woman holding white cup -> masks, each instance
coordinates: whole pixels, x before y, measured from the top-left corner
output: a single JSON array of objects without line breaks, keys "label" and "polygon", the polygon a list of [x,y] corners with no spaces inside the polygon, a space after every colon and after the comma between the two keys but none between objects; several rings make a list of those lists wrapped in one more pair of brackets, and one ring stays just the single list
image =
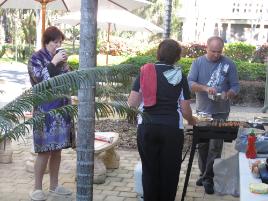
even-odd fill
[{"label": "woman holding white cup", "polygon": [[[71,137],[71,132],[73,126],[70,115],[63,115],[57,114],[55,115],[46,115],[44,125],[42,128],[33,125],[33,140],[35,153],[38,153],[35,164],[34,170],[35,178],[34,191],[30,193],[31,200],[46,200],[47,196],[42,187],[43,176],[49,160],[49,167],[50,181],[49,192],[61,195],[69,195],[72,193],[69,189],[59,186],[58,177],[61,158],[61,150],[72,146]],[[31,84],[34,85],[69,71],[67,63],[67,55],[64,49],[59,49],[65,37],[64,34],[56,27],[52,26],[47,28],[43,34],[42,42],[43,48],[33,54],[28,63],[28,71],[30,78]],[[34,116],[41,112],[45,113],[49,111],[69,104],[71,102],[66,98],[62,98],[43,104],[42,104],[35,108],[33,114]]]}]

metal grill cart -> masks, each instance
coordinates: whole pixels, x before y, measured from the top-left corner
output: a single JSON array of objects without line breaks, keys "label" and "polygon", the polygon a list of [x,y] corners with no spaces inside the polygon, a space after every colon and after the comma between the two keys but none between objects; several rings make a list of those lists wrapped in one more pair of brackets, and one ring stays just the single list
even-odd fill
[{"label": "metal grill cart", "polygon": [[235,121],[231,121],[213,120],[214,121],[202,122],[199,123],[195,126],[193,126],[193,137],[190,155],[184,185],[182,194],[181,201],[185,201],[184,200],[187,190],[187,188],[191,171],[192,165],[197,144],[203,142],[207,142],[211,139],[223,139],[225,143],[226,142],[231,142],[236,139],[239,127],[240,126],[242,122]]}]

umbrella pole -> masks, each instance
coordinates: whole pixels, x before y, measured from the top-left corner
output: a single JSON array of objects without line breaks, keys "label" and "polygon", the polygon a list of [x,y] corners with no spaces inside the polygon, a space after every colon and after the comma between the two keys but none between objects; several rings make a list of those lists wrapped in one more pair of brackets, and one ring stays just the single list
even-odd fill
[{"label": "umbrella pole", "polygon": [[45,30],[45,26],[46,12],[46,6],[47,2],[43,2],[41,3],[42,5],[42,34],[43,34]]},{"label": "umbrella pole", "polygon": [[106,65],[108,65],[108,58],[110,50],[110,33],[111,23],[108,23],[107,39],[107,45],[106,60]]}]

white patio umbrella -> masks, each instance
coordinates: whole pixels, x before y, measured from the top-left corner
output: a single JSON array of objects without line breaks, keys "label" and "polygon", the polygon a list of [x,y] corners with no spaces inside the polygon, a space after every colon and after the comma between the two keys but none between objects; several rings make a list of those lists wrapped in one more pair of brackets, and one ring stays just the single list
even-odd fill
[{"label": "white patio umbrella", "polygon": [[[42,33],[44,32],[45,28],[46,11],[47,9],[54,10],[75,11],[81,10],[80,9],[81,5],[81,1],[79,0],[0,0],[0,7],[5,8],[26,9],[41,9],[42,11]],[[99,8],[105,8],[133,10],[147,5],[151,3],[145,0],[99,0]]]},{"label": "white patio umbrella", "polygon": [[[147,31],[153,33],[163,33],[163,29],[148,21],[140,17],[135,15],[128,11],[123,9],[119,10],[115,9],[99,9],[98,11],[97,22],[98,28],[102,29],[107,30],[107,48],[109,52],[110,32],[115,31]],[[81,15],[80,12],[72,12],[55,20],[54,23],[59,23],[68,24],[72,26],[78,25],[80,23],[80,19]],[[108,64],[108,54],[107,52],[106,58],[106,64]]]}]

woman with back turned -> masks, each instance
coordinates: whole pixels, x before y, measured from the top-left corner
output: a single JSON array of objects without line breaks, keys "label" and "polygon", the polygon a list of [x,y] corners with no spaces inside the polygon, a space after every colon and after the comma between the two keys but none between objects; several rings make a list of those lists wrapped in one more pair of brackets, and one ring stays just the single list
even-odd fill
[{"label": "woman with back turned", "polygon": [[144,195],[144,201],[173,201],[175,200],[182,159],[182,151],[184,139],[183,131],[180,127],[180,118],[179,109],[182,113],[183,117],[187,120],[189,124],[195,124],[195,120],[192,115],[192,111],[190,107],[190,94],[187,79],[182,73],[180,68],[173,65],[180,59],[181,49],[180,45],[174,40],[168,39],[161,42],[158,47],[157,54],[158,63],[152,64],[145,64],[141,69],[140,74],[135,81],[128,100],[129,107],[142,107],[144,114],[139,118],[138,123],[137,137],[138,149],[141,158],[142,166],[142,180]]}]

